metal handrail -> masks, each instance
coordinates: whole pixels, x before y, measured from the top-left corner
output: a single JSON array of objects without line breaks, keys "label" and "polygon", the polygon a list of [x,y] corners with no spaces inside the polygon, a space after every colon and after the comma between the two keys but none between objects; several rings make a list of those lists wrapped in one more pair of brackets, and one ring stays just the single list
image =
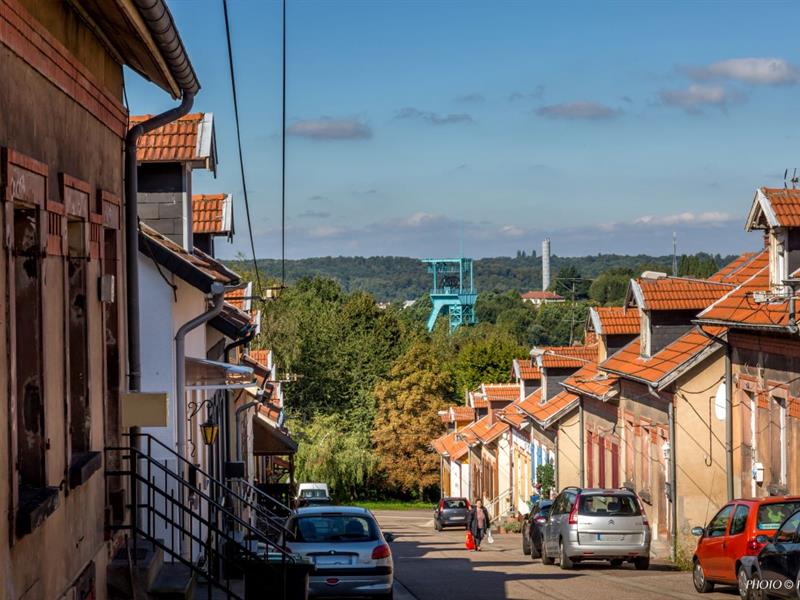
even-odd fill
[{"label": "metal handrail", "polygon": [[489,501],[488,506],[491,507],[497,504],[498,508],[498,514],[490,518],[490,522],[494,522],[498,520],[513,510],[513,506],[508,511],[500,512],[499,507],[500,500],[506,496],[511,496],[513,492],[512,488],[508,487],[505,491],[501,493],[493,499]]},{"label": "metal handrail", "polygon": [[249,482],[246,479],[240,478],[235,480],[236,482],[246,488],[248,492],[252,492],[257,496],[277,506],[286,511],[287,514],[291,514],[292,509]]}]

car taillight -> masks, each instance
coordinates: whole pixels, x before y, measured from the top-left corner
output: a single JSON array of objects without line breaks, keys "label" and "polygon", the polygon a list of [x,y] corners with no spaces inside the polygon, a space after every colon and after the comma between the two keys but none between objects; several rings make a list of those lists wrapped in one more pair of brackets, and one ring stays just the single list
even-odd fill
[{"label": "car taillight", "polygon": [[547,519],[545,517],[541,516],[536,516],[534,519],[535,522],[539,524],[541,524],[545,523]]},{"label": "car taillight", "polygon": [[578,520],[577,518],[578,512],[578,508],[580,501],[580,494],[577,494],[572,508],[569,514],[568,521],[569,525],[577,525]]},{"label": "car taillight", "polygon": [[391,554],[390,548],[387,544],[383,544],[374,548],[372,552],[371,559],[382,559],[389,558]]},{"label": "car taillight", "polygon": [[443,510],[444,506],[444,502],[442,501],[440,501],[439,505],[439,509],[440,511]]},{"label": "car taillight", "polygon": [[470,510],[471,508],[471,506],[469,501],[466,501],[466,506],[467,510]]},{"label": "car taillight", "polygon": [[761,543],[754,538],[752,538],[747,541],[746,548],[746,555],[755,556],[759,554],[761,550],[765,545]]}]

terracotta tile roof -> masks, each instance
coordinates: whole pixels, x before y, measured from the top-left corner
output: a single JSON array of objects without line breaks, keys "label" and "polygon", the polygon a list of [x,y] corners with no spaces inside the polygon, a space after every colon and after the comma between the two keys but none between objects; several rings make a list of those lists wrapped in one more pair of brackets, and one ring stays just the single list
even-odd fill
[{"label": "terracotta tile roof", "polygon": [[232,339],[238,339],[250,333],[253,329],[252,319],[250,314],[240,310],[228,302],[224,302],[221,312],[208,323],[226,336]]},{"label": "terracotta tile roof", "polygon": [[796,227],[800,226],[800,189],[767,188],[762,186],[759,191],[768,202],[775,220],[770,226],[789,227]]},{"label": "terracotta tile roof", "polygon": [[613,392],[619,379],[617,375],[598,371],[598,367],[597,363],[589,363],[580,369],[561,383],[568,390],[579,394],[591,396],[605,401]]},{"label": "terracotta tile roof", "polygon": [[541,356],[534,355],[542,368],[579,368],[588,362],[596,361],[598,357],[598,345],[591,345],[589,346],[549,346],[535,347],[532,352],[544,352]]},{"label": "terracotta tile roof", "polygon": [[270,350],[264,349],[251,349],[248,354],[251,358],[267,368],[267,365],[269,365],[269,356]]},{"label": "terracotta tile roof", "polygon": [[234,234],[233,223],[232,198],[231,194],[199,194],[192,196],[192,217],[193,233],[198,234],[229,235]]},{"label": "terracotta tile roof", "polygon": [[279,422],[282,411],[281,407],[277,404],[272,402],[266,402],[266,403],[258,405],[258,409],[261,415],[265,417],[270,421],[277,426]]},{"label": "terracotta tile roof", "polygon": [[578,396],[565,390],[557,394],[545,403],[541,403],[541,388],[532,394],[519,404],[519,408],[541,425],[547,427],[560,416],[568,413],[573,407],[577,405]]},{"label": "terracotta tile roof", "polygon": [[520,295],[522,299],[531,300],[564,300],[563,297],[551,291],[529,291]]},{"label": "terracotta tile roof", "polygon": [[471,432],[480,442],[486,444],[490,443],[499,437],[504,432],[508,429],[508,425],[500,421],[492,421],[489,415],[488,415],[475,422],[471,427]]},{"label": "terracotta tile roof", "polygon": [[451,416],[448,411],[439,411],[438,415],[443,423],[450,423],[451,421]]},{"label": "terracotta tile roof", "polygon": [[200,287],[204,291],[210,291],[210,285],[214,282],[219,282],[227,286],[239,284],[239,276],[218,261],[196,248],[190,253],[180,245],[143,223],[139,224],[139,251],[146,257],[151,258],[164,267],[194,286]]},{"label": "terracotta tile roof", "polygon": [[470,406],[475,409],[488,407],[488,403],[481,389],[477,389],[469,392],[468,397]]},{"label": "terracotta tile roof", "polygon": [[765,266],[737,288],[721,298],[698,315],[698,320],[708,323],[727,325],[732,327],[782,328],[789,325],[789,307],[787,298],[769,293],[769,267]]},{"label": "terracotta tile roof", "polygon": [[452,418],[455,422],[468,422],[473,420],[475,415],[474,411],[471,407],[459,405],[455,406],[451,406],[449,410]]},{"label": "terracotta tile roof", "polygon": [[[192,113],[145,134],[140,137],[137,148],[137,160],[141,162],[186,162],[198,164],[215,172],[216,167],[215,144],[214,136],[213,119],[212,113]],[[130,116],[130,126],[132,127],[152,117],[152,115]]]},{"label": "terracotta tile roof", "polygon": [[511,383],[507,384],[481,384],[481,390],[485,399],[490,402],[505,401],[513,401],[519,398],[520,394],[520,386],[516,383]]},{"label": "terracotta tile roof", "polygon": [[602,335],[638,335],[640,332],[640,317],[638,309],[634,308],[618,307],[590,307],[590,314],[589,323],[597,334]]},{"label": "terracotta tile roof", "polygon": [[451,432],[438,438],[431,443],[433,447],[440,455],[448,457],[454,460],[458,460],[466,454],[468,450],[467,444],[463,441],[456,439],[456,432]]},{"label": "terracotta tile roof", "polygon": [[754,252],[742,254],[709,278],[709,280],[735,284],[737,285],[743,283],[764,267],[768,265],[769,255],[768,250],[765,249],[759,252]]},{"label": "terracotta tile roof", "polygon": [[226,291],[225,300],[240,310],[244,310],[246,311],[250,309],[250,301],[244,299],[249,296],[252,285],[251,281],[247,283],[239,286],[232,290]]},{"label": "terracotta tile roof", "polygon": [[[640,343],[638,337],[617,352],[600,365],[600,370],[612,372],[623,378],[636,380],[662,387],[667,385],[704,354],[706,350],[711,351],[719,346],[700,332],[696,327],[666,346],[650,358],[642,358],[640,354]],[[719,327],[705,327],[708,333],[718,336],[724,335],[726,329]]]},{"label": "terracotta tile roof", "polygon": [[626,301],[628,307],[637,306],[642,309],[659,311],[670,310],[702,310],[711,304],[733,288],[732,284],[728,284],[701,279],[664,276],[642,277],[632,280]]},{"label": "terracotta tile roof", "polygon": [[525,380],[536,380],[541,378],[541,372],[534,362],[529,359],[513,359],[513,370],[515,378]]},{"label": "terracotta tile roof", "polygon": [[518,429],[522,428],[528,421],[526,416],[519,408],[522,401],[518,398],[515,402],[499,410],[495,413],[498,418]]}]

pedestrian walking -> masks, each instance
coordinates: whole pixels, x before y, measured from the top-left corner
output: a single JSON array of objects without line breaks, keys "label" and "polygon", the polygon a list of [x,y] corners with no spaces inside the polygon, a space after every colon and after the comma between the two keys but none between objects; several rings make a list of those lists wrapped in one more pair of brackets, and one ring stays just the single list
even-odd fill
[{"label": "pedestrian walking", "polygon": [[483,505],[482,500],[476,499],[469,514],[468,523],[468,528],[472,534],[475,544],[475,550],[480,552],[482,540],[489,530],[490,522],[489,514],[487,510]]}]

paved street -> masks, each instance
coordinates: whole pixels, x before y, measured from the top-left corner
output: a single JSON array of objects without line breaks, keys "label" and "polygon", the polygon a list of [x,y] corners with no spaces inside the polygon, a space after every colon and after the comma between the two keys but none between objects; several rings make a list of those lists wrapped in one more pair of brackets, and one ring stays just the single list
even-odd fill
[{"label": "paved street", "polygon": [[557,566],[545,566],[521,553],[520,535],[496,535],[494,545],[485,544],[481,553],[467,552],[464,548],[464,530],[449,530],[439,533],[433,529],[430,513],[425,511],[380,511],[375,513],[384,531],[395,534],[396,539],[392,546],[394,557],[398,600],[502,600],[529,600],[533,598],[591,598],[595,600],[636,600],[646,597],[700,600],[733,600],[739,597],[734,588],[723,588],[718,592],[701,596],[694,591],[689,573],[675,571],[666,565],[653,564],[648,572],[638,572],[630,565],[612,569],[605,563],[580,565],[572,571],[563,571]]}]

